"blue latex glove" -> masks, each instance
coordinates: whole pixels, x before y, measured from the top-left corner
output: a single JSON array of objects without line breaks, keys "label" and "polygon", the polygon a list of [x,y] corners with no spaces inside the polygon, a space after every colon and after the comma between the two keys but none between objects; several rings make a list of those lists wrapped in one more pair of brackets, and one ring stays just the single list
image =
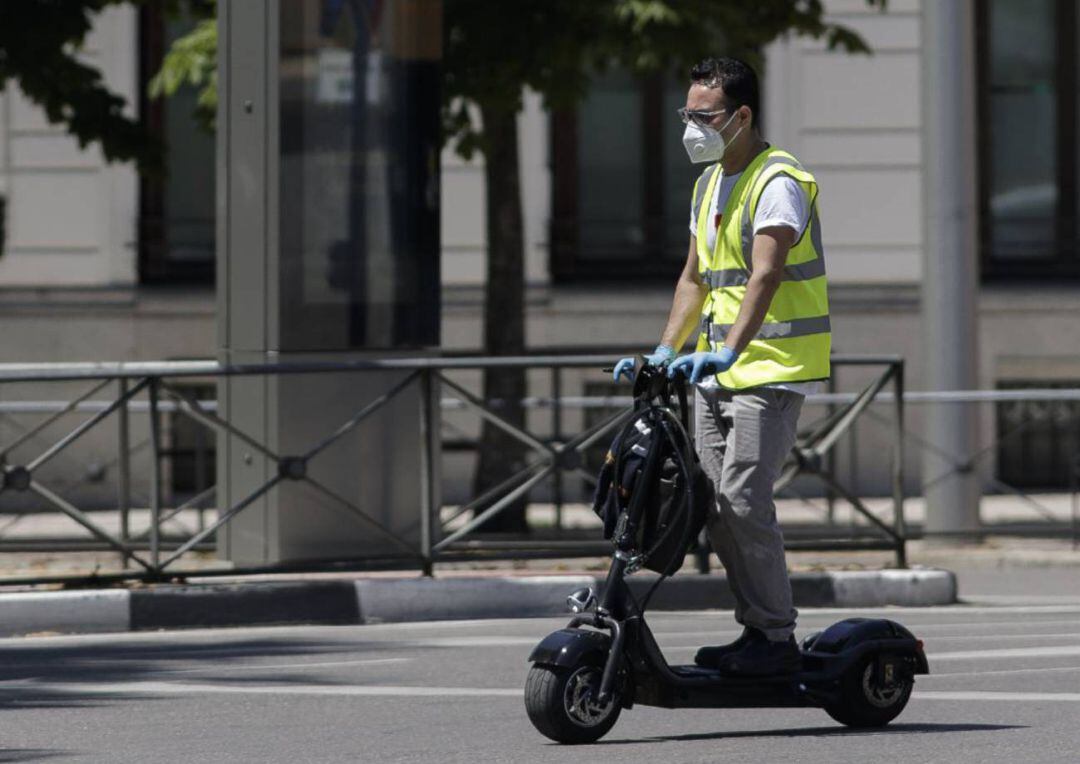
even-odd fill
[{"label": "blue latex glove", "polygon": [[734,363],[739,354],[727,346],[723,346],[718,352],[697,352],[683,356],[669,366],[668,375],[671,379],[680,372],[687,377],[692,384],[697,384],[705,375],[721,373],[728,370]]},{"label": "blue latex glove", "polygon": [[[645,356],[646,363],[653,366],[663,367],[671,363],[676,357],[676,351],[670,346],[659,344],[653,353]],[[629,382],[634,379],[635,358],[627,357],[618,361],[614,368],[613,378],[617,383],[621,376],[625,376]]]}]

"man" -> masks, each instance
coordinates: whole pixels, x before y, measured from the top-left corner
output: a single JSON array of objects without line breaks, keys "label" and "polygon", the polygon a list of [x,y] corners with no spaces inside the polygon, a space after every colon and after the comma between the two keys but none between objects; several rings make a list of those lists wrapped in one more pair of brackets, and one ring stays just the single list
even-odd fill
[{"label": "man", "polygon": [[[696,444],[705,470],[716,487],[717,503],[707,522],[711,542],[723,565],[736,600],[735,618],[745,629],[733,644],[700,649],[695,662],[735,675],[760,676],[798,671],[802,660],[793,635],[796,617],[772,489],[796,436],[796,425],[803,400],[829,376],[830,334],[826,285],[815,180],[792,155],[769,146],[760,134],[758,81],[753,68],[733,58],[705,60],[692,69],[686,107],[678,111],[686,124],[684,143],[692,161],[710,163],[694,185],[689,251],[661,342],[647,362],[669,367],[669,377],[682,372],[697,386],[695,409]],[[692,334],[697,339],[696,352],[676,359],[677,351]],[[615,373],[633,377],[634,360],[619,361]]]}]

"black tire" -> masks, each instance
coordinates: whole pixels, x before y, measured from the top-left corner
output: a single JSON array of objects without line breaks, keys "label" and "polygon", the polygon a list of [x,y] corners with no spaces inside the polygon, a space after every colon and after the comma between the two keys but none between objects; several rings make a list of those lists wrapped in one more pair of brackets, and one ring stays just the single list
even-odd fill
[{"label": "black tire", "polygon": [[841,680],[842,698],[838,704],[825,707],[826,712],[835,720],[850,727],[868,728],[885,726],[901,713],[909,700],[915,681],[910,673],[895,683],[891,689],[878,686],[874,679],[874,665],[878,656],[871,655],[858,662]]},{"label": "black tire", "polygon": [[530,720],[539,732],[553,741],[565,744],[582,744],[596,742],[614,726],[621,711],[621,698],[616,690],[607,704],[599,708],[589,702],[589,695],[598,690],[603,669],[590,663],[573,667],[561,667],[535,665],[530,669],[525,686],[525,705]]}]

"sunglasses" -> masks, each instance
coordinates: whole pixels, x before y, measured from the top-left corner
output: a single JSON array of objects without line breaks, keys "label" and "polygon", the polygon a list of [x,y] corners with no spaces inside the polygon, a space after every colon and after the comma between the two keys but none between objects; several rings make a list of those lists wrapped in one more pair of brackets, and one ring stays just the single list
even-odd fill
[{"label": "sunglasses", "polygon": [[728,109],[722,109],[714,111],[692,110],[682,107],[676,110],[682,122],[686,124],[693,122],[699,126],[707,126],[717,116],[728,112]]}]

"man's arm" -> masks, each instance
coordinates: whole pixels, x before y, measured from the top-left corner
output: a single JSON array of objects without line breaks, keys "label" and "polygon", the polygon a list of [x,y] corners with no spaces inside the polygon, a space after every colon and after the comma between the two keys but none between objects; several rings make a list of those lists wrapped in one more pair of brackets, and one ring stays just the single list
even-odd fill
[{"label": "man's arm", "polygon": [[795,241],[796,233],[792,228],[785,226],[772,226],[761,229],[754,237],[752,247],[752,271],[737,318],[725,341],[725,345],[738,353],[742,352],[759,331],[772,300],[781,283],[788,253]]},{"label": "man's arm", "polygon": [[691,234],[688,256],[682,272],[677,282],[672,306],[666,326],[661,338],[661,344],[669,346],[679,352],[686,341],[699,325],[701,310],[708,293],[708,288],[701,280],[698,268],[696,237]]}]

